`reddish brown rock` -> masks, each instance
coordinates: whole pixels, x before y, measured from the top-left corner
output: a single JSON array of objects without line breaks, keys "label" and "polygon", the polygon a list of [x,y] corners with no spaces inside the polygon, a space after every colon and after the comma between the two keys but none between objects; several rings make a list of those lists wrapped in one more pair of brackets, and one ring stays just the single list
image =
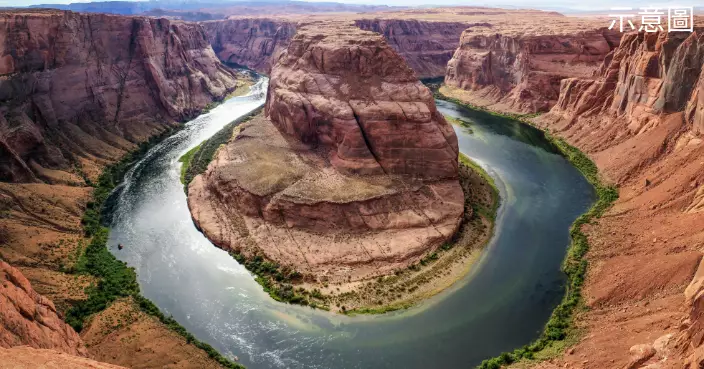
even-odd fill
[{"label": "reddish brown rock", "polygon": [[205,22],[201,23],[215,52],[220,60],[226,63],[245,66],[261,73],[269,74],[273,63],[280,52],[284,50],[296,31],[296,22],[278,19],[256,18],[242,18]]},{"label": "reddish brown rock", "polygon": [[73,355],[86,356],[87,351],[83,342],[77,333],[59,317],[54,305],[51,301],[33,290],[28,280],[16,269],[0,260],[0,347],[7,348],[24,345],[36,348],[49,349],[60,351]]},{"label": "reddish brown rock", "polygon": [[[466,30],[452,59],[448,62],[445,83],[449,86],[471,91],[468,95],[476,105],[488,106],[493,109],[524,113],[547,111],[557,102],[560,91],[560,81],[565,78],[590,76],[609,52],[616,46],[620,35],[616,32],[597,28],[592,24],[587,23],[581,31],[578,24],[572,25],[572,29],[566,30],[555,24],[555,29],[529,32],[521,30],[492,27],[473,27]],[[558,19],[542,20],[549,23],[557,22]],[[586,23],[574,18],[576,23]]]},{"label": "reddish brown rock", "polygon": [[456,232],[463,214],[464,198],[457,177],[457,140],[452,129],[437,111],[431,94],[418,80],[399,55],[377,34],[360,30],[350,24],[321,23],[300,28],[272,71],[265,115],[243,125],[236,137],[220,150],[206,172],[190,183],[188,201],[195,223],[216,245],[250,256],[256,254],[314,277],[338,282],[359,280],[390,273],[399,268],[404,268],[447,240]]},{"label": "reddish brown rock", "polygon": [[457,140],[454,132],[435,107],[433,96],[418,80],[414,73],[397,53],[378,34],[361,31],[351,26],[334,27],[341,32],[333,37],[322,30],[316,33],[318,24],[302,28],[279,59],[270,82],[266,106],[267,115],[280,130],[322,150],[327,151],[327,157],[335,168],[348,173],[363,174],[397,174],[433,178],[457,178]]},{"label": "reddish brown rock", "polygon": [[[589,270],[584,291],[591,312],[580,316],[580,324],[590,332],[574,349],[583,356],[572,355],[562,358],[568,367],[579,366],[586,356],[589,360],[588,368],[615,367],[650,368],[699,368],[704,358],[702,279],[702,237],[701,226],[704,222],[704,139],[701,128],[701,82],[704,59],[701,34],[698,28],[695,33],[631,33],[624,35],[618,48],[608,55],[593,77],[564,79],[562,83],[559,101],[547,114],[535,119],[536,123],[563,137],[590,155],[598,166],[605,180],[619,185],[619,199],[598,223],[584,228],[590,240]],[[631,346],[650,348],[636,352],[628,352]]]},{"label": "reddish brown rock", "polygon": [[[278,54],[285,49],[300,23],[306,24],[306,19],[302,17],[253,18],[233,18],[225,20],[211,21],[201,23],[215,52],[223,62],[245,66],[262,73],[269,74]],[[361,14],[356,16],[361,18],[354,21],[359,28],[382,34],[390,45],[401,55],[420,78],[440,77],[444,75],[446,66],[457,46],[461,33],[472,24],[465,22],[426,21],[413,19],[390,19],[368,18]],[[346,15],[347,19],[352,15]]]},{"label": "reddish brown rock", "polygon": [[38,11],[7,11],[0,14],[1,43],[0,58],[0,74],[6,76],[0,83],[0,174],[1,180],[62,182],[81,181],[76,177],[69,179],[58,178],[50,169],[72,170],[84,157],[99,162],[113,160],[139,142],[177,122],[194,115],[211,102],[226,95],[235,85],[235,74],[220,64],[209,45],[204,32],[199,25],[141,17],[127,17],[42,10]]},{"label": "reddish brown rock", "polygon": [[459,42],[462,31],[474,25],[463,22],[451,22],[427,21],[412,19],[360,19],[355,21],[355,25],[362,29],[379,33],[385,37],[389,45],[393,47],[406,61],[410,67],[414,70],[419,78],[426,78],[441,77],[445,75],[446,65],[451,58]]},{"label": "reddish brown rock", "polygon": [[90,359],[71,355],[53,350],[45,349],[37,349],[25,346],[8,349],[0,348],[0,364],[3,368],[24,369],[32,369],[36,368],[51,369],[64,369],[68,368],[75,369],[124,369],[124,367],[95,361]]}]

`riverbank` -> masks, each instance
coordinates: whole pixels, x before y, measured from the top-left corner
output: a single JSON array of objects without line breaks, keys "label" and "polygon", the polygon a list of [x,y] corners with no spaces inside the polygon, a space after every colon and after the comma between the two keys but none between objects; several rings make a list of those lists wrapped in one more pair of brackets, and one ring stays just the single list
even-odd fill
[{"label": "riverbank", "polygon": [[[460,155],[460,180],[465,196],[466,216],[453,240],[427,253],[410,267],[396,270],[390,275],[355,281],[330,281],[304,276],[294,270],[282,267],[260,255],[249,258],[240,253],[230,250],[232,256],[256,276],[256,280],[272,298],[278,301],[304,305],[347,314],[375,314],[407,308],[447,288],[467,274],[478,257],[482,248],[492,236],[498,203],[498,191],[491,177],[467,157]],[[185,186],[196,176],[204,172],[219,147],[231,138],[238,125],[258,113],[237,120],[200,145],[198,149],[187,153],[180,159],[184,164],[182,170]]]},{"label": "riverbank", "polygon": [[[116,184],[120,183],[124,174],[152,147],[184,127],[184,122],[170,124],[145,136],[142,143],[128,146],[119,155],[89,163],[83,162],[75,167],[76,179],[62,184],[26,183],[0,183],[0,190],[3,201],[0,222],[0,255],[19,269],[29,279],[36,290],[53,301],[67,322],[78,332],[88,348],[89,355],[96,360],[129,367],[164,366],[177,364],[183,368],[241,368],[241,366],[226,359],[211,347],[198,341],[169,317],[165,316],[152,304],[140,295],[135,273],[112,255],[106,247],[108,232],[103,225],[103,205]],[[253,81],[242,78],[228,95],[241,94]]]},{"label": "riverbank", "polygon": [[[582,229],[583,226],[601,217],[604,213],[618,198],[618,191],[616,187],[604,184],[593,161],[579,150],[562,139],[544,131],[548,140],[578,169],[595,189],[597,200],[591,208],[574,222],[570,230],[571,241],[562,268],[567,277],[567,289],[562,301],[554,310],[540,337],[535,342],[486,360],[478,366],[482,369],[495,369],[518,362],[537,362],[558,356],[568,347],[578,342],[583,332],[575,327],[575,315],[584,304],[581,293],[588,265],[586,254],[589,249],[589,242]],[[453,94],[452,90],[443,86],[435,92],[436,98],[446,100],[473,110],[481,110],[493,115],[509,118],[539,128],[528,119],[536,115],[523,115],[490,111],[463,101],[461,95]]]},{"label": "riverbank", "polygon": [[[110,336],[118,335],[123,325],[143,326],[147,324],[140,315],[145,314],[157,319],[166,328],[174,332],[188,344],[205,352],[208,357],[224,368],[243,369],[243,366],[231,361],[223,356],[211,346],[197,339],[172,318],[164,315],[152,302],[141,295],[134,269],[117,259],[107,248],[109,229],[105,227],[104,210],[108,198],[119,183],[123,181],[125,174],[153,147],[182,128],[182,126],[168,130],[139,145],[138,149],[127,154],[120,161],[105,168],[94,187],[92,198],[88,205],[81,221],[85,235],[89,241],[87,247],[79,257],[71,273],[79,275],[89,275],[99,280],[97,284],[86,289],[87,299],[77,302],[67,311],[65,319],[76,331],[92,338],[97,343]],[[102,339],[93,336],[102,335]]]}]

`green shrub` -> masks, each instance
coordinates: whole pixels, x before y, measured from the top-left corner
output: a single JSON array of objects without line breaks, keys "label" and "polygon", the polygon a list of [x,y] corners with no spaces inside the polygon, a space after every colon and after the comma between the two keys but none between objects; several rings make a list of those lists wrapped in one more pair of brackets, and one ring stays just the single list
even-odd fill
[{"label": "green shrub", "polygon": [[104,169],[94,187],[92,200],[87,204],[82,223],[85,235],[91,237],[91,241],[79,257],[73,272],[95,276],[99,280],[97,284],[89,286],[86,290],[88,298],[75,304],[67,311],[65,321],[78,332],[82,331],[86,318],[105,309],[113,302],[119,298],[131,296],[143,312],[156,317],[170,329],[184,337],[187,342],[203,350],[214,360],[224,367],[231,369],[243,369],[243,366],[226,358],[211,346],[198,340],[171,317],[167,317],[149,300],[139,294],[139,287],[135,270],[117,259],[106,247],[110,230],[102,225],[102,212],[106,201],[114,189],[123,179],[128,170],[154,145],[174,133],[174,129],[169,129],[139,145],[138,149],[127,154],[118,162]]},{"label": "green shrub", "polygon": [[220,146],[228,142],[232,135],[233,129],[242,123],[247,122],[262,111],[262,107],[250,113],[235,120],[228,124],[207,140],[203,142],[194,149],[184,155],[190,155],[190,157],[181,159],[184,163],[182,170],[182,181],[184,184],[184,189],[187,193],[187,186],[196,176],[204,172]]}]

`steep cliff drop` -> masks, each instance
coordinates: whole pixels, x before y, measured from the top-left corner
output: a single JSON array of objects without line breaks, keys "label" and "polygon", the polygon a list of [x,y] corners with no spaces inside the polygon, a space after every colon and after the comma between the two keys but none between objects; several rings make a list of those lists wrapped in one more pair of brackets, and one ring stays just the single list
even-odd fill
[{"label": "steep cliff drop", "polygon": [[329,283],[349,289],[349,284],[360,286],[360,281],[404,270],[447,241],[456,233],[464,214],[464,195],[458,179],[457,139],[452,128],[437,110],[431,92],[420,83],[413,72],[379,34],[359,30],[350,23],[315,23],[301,27],[273,68],[266,106],[266,116],[260,115],[241,125],[233,139],[219,151],[205,173],[195,178],[189,186],[188,203],[196,224],[213,243],[231,252],[245,265],[259,273],[262,260],[320,288]]},{"label": "steep cliff drop", "polygon": [[[292,17],[262,18],[232,18],[227,20],[203,22],[202,24],[208,35],[209,41],[220,59],[224,62],[248,67],[261,73],[269,74],[280,52],[284,50],[295,33],[299,23],[309,22],[304,18],[291,16]],[[462,32],[472,24],[464,22],[427,21],[411,19],[394,19],[364,18],[362,13],[354,22],[359,28],[380,33],[385,37],[389,45],[395,49],[415,72],[419,78],[443,77],[447,63],[452,56]],[[341,16],[337,17],[351,18],[351,15]]]},{"label": "steep cliff drop", "polygon": [[574,350],[575,354],[565,356],[563,360],[572,365],[588,356],[589,368],[616,367],[641,368],[701,368],[704,363],[702,333],[704,297],[702,252],[704,215],[704,145],[701,116],[703,89],[704,41],[699,28],[692,33],[632,33],[624,36],[619,47],[609,54],[594,78],[573,78],[562,81],[560,99],[550,113],[535,120],[589,153],[606,177],[620,186],[620,198],[600,222],[587,228],[592,245],[588,256],[591,267],[585,290],[589,312],[579,319],[591,332]]},{"label": "steep cliff drop", "polygon": [[235,18],[226,20],[205,22],[201,23],[216,54],[221,61],[230,65],[238,65],[250,68],[260,73],[269,74],[277,56],[286,48],[290,40],[296,32],[296,22],[278,19],[256,18]]},{"label": "steep cliff drop", "polygon": [[83,341],[75,331],[61,319],[54,305],[50,300],[34,291],[29,282],[18,270],[0,260],[0,367],[7,368],[53,367],[111,369],[120,367],[98,362],[87,358],[88,352]]},{"label": "steep cliff drop", "polygon": [[[81,335],[87,337],[85,346],[72,329],[58,319],[75,304],[87,300],[90,293],[87,287],[100,283],[100,277],[72,272],[91,240],[83,237],[81,219],[101,170],[154,135],[165,132],[233,91],[239,83],[237,75],[218,61],[199,25],[140,17],[128,17],[43,10],[19,10],[0,12],[2,47],[0,57],[0,231],[0,257],[19,270],[9,269],[4,287],[18,314],[4,315],[2,322],[9,324],[0,346],[27,345],[82,355],[88,354],[99,360],[132,367],[140,367],[146,364],[161,366],[177,362],[183,367],[220,367],[204,351],[186,343],[186,339],[171,331],[155,317],[142,312],[137,304],[128,297],[89,318]],[[30,349],[16,347],[0,352],[2,362],[39,366],[39,361],[29,364],[11,355],[28,353]],[[52,362],[65,362],[65,366],[80,367],[82,359],[64,357]],[[53,351],[41,350],[31,355],[52,361]],[[66,338],[65,344],[41,344],[42,337],[55,341]],[[12,319],[20,316],[31,321],[15,324]],[[129,333],[139,323],[142,334]],[[124,340],[112,339],[123,334]]]},{"label": "steep cliff drop", "polygon": [[429,21],[410,19],[360,19],[355,21],[355,25],[361,29],[376,32],[382,34],[390,45],[405,59],[408,64],[416,73],[419,78],[432,78],[444,76],[447,63],[451,58],[458,43],[462,32],[473,25],[466,22],[451,22]]},{"label": "steep cliff drop", "polygon": [[[467,102],[494,110],[521,113],[547,112],[558,100],[561,79],[572,77],[590,77],[599,64],[619,42],[620,33],[608,30],[594,21],[550,15],[542,15],[520,20],[522,24],[485,27],[478,26],[467,29],[462,35],[459,46],[448,63],[445,79],[446,87],[440,92],[458,97]],[[543,25],[550,25],[547,30]]]},{"label": "steep cliff drop", "polygon": [[0,118],[0,143],[1,151],[0,180],[19,182],[79,183],[83,180],[73,174],[75,166],[89,172],[94,169],[94,163],[106,163],[119,157],[139,142],[197,113],[214,100],[224,97],[236,82],[236,76],[217,61],[202,29],[195,24],[173,23],[164,19],[139,18],[65,12],[38,11],[34,12],[6,12],[0,15],[4,35],[0,73],[5,76],[0,83],[0,99],[3,103]]}]

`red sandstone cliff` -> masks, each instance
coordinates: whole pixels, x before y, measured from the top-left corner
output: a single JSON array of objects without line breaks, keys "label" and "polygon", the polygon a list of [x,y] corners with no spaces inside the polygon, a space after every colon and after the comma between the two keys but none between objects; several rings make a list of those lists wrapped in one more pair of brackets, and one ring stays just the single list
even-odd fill
[{"label": "red sandstone cliff", "polygon": [[349,27],[339,27],[341,34],[334,38],[324,33],[317,37],[311,30],[321,26],[316,24],[308,27],[290,42],[287,52],[280,57],[271,77],[266,105],[267,114],[280,130],[306,143],[328,151],[327,158],[338,171],[357,174],[396,174],[434,178],[457,178],[457,139],[453,130],[435,108],[433,96],[418,80],[414,72],[384,40],[371,32],[355,32]]},{"label": "red sandstone cliff", "polygon": [[358,29],[349,23],[316,23],[299,29],[273,69],[266,106],[266,115],[242,125],[236,137],[220,150],[206,172],[193,180],[189,187],[188,203],[196,224],[216,245],[250,256],[257,254],[305,274],[333,282],[354,281],[389,273],[409,265],[450,238],[457,230],[463,213],[464,197],[458,181],[457,140],[452,129],[437,110],[431,92],[417,80],[414,73],[380,35]]},{"label": "red sandstone cliff", "polygon": [[34,348],[49,349],[60,351],[73,355],[87,356],[87,351],[83,342],[77,333],[60,318],[54,305],[50,300],[34,291],[28,280],[16,269],[0,260],[0,347],[8,348],[16,346],[30,346]]},{"label": "red sandstone cliff", "polygon": [[376,19],[359,19],[354,22],[360,29],[372,31],[382,34],[390,45],[401,55],[420,78],[440,77],[445,75],[446,65],[451,58],[459,42],[460,37],[463,31],[472,25],[462,22],[435,22],[410,19]]},{"label": "red sandstone cliff", "polygon": [[0,56],[0,129],[0,179],[7,181],[43,181],[63,183],[81,181],[74,176],[56,173],[53,169],[71,171],[73,167],[81,167],[85,160],[103,163],[116,158],[139,142],[175,123],[195,114],[211,102],[222,97],[235,86],[235,74],[220,64],[209,45],[205,34],[199,25],[140,17],[128,17],[53,11],[13,11],[0,13],[1,46]]},{"label": "red sandstone cliff", "polygon": [[620,197],[612,209],[597,223],[586,228],[592,245],[588,256],[590,264],[585,292],[589,311],[578,320],[590,333],[555,367],[606,368],[701,368],[704,363],[704,271],[702,226],[704,222],[704,140],[701,117],[704,70],[704,40],[699,29],[693,33],[626,34],[619,47],[609,54],[593,78],[570,78],[562,81],[560,99],[551,111],[535,121],[589,153],[607,179],[620,185]]},{"label": "red sandstone cliff", "polygon": [[[211,21],[202,23],[212,47],[223,62],[246,66],[259,72],[268,74],[279,53],[287,47],[289,41],[299,25],[308,22],[303,18],[235,18],[221,21]],[[388,43],[401,55],[420,78],[444,76],[446,66],[457,46],[461,34],[470,24],[463,22],[424,21],[411,19],[374,19],[360,18],[354,22],[359,28],[380,33],[385,37]]]},{"label": "red sandstone cliff", "polygon": [[560,81],[567,77],[590,77],[604,58],[618,43],[620,34],[574,18],[570,29],[563,29],[556,19],[544,20],[554,28],[529,31],[496,27],[473,27],[466,30],[462,35],[459,46],[447,66],[445,85],[471,91],[466,98],[477,105],[488,106],[494,109],[525,113],[531,113],[547,111],[557,102],[560,90]]},{"label": "red sandstone cliff", "polygon": [[206,22],[201,23],[215,52],[220,60],[227,63],[245,66],[261,73],[269,74],[278,54],[285,49],[289,41],[296,31],[296,23],[283,20],[260,18],[245,18]]}]

